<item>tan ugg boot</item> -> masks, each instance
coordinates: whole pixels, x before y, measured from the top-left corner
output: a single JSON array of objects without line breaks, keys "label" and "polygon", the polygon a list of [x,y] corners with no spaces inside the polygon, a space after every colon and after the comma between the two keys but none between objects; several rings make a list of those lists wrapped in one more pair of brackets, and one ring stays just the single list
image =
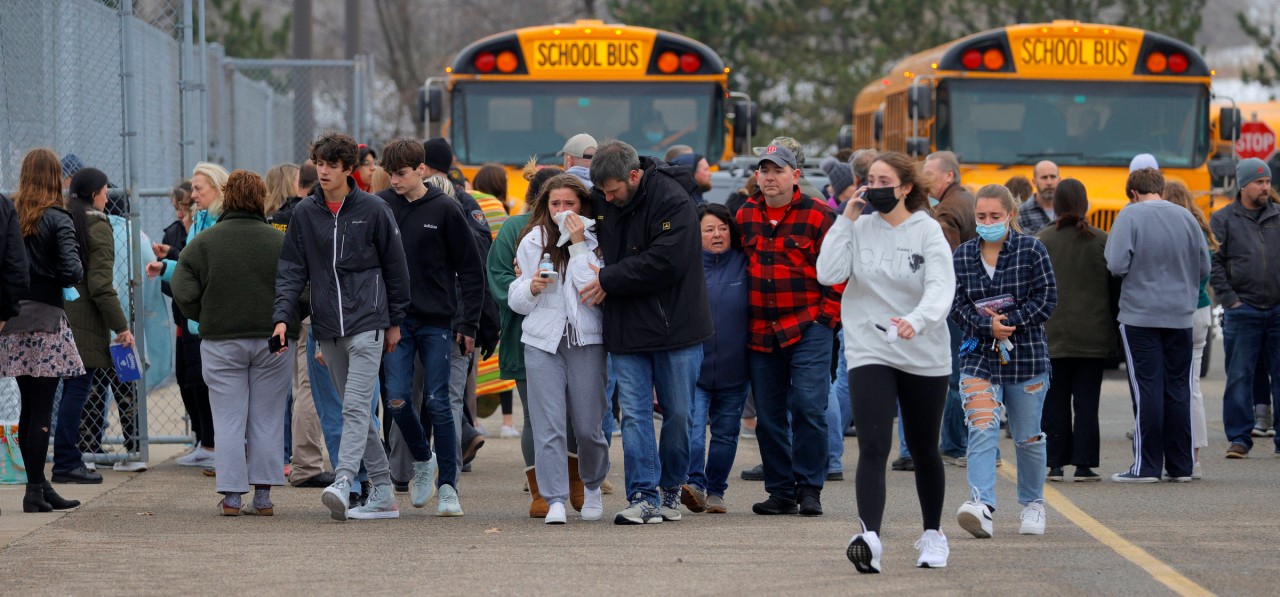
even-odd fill
[{"label": "tan ugg boot", "polygon": [[574,454],[568,454],[568,464],[570,503],[575,510],[580,512],[583,506],[585,493],[585,487],[579,472],[579,458]]},{"label": "tan ugg boot", "polygon": [[548,512],[549,506],[547,502],[543,499],[538,490],[536,475],[534,467],[527,467],[526,472],[530,495],[532,499],[528,514],[532,518],[545,518]]}]

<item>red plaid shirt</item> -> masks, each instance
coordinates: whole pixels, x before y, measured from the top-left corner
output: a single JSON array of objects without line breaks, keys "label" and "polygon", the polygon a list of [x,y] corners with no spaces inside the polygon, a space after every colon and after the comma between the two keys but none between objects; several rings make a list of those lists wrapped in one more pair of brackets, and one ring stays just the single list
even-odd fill
[{"label": "red plaid shirt", "polygon": [[816,262],[823,238],[835,220],[835,213],[824,203],[801,194],[797,186],[792,200],[776,226],[769,221],[762,195],[757,194],[748,200],[738,212],[737,220],[742,232],[744,249],[748,258],[750,317],[749,349],[761,352],[771,352],[797,343],[808,324],[815,322],[833,329],[838,325],[842,286],[835,288],[822,286],[817,282]]}]

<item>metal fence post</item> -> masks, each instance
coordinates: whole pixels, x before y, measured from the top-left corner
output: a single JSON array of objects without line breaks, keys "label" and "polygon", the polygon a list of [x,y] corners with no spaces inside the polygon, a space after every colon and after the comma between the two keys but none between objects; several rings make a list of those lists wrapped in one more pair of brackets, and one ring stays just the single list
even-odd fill
[{"label": "metal fence post", "polygon": [[[141,233],[136,184],[138,180],[138,141],[135,128],[136,108],[135,64],[132,39],[135,20],[133,14],[133,0],[122,0],[120,13],[121,41],[121,73],[123,102],[122,133],[125,165],[124,172],[124,185],[127,193],[130,249],[131,283],[136,291],[138,280],[143,279],[144,273],[141,264]],[[148,393],[145,379],[136,384],[136,438],[141,460],[147,461],[149,453],[149,439],[147,433],[147,403]],[[135,299],[131,301],[134,328],[145,319],[145,309],[139,292],[134,292]],[[146,355],[146,333],[140,333],[135,337],[136,349],[140,355]]]}]

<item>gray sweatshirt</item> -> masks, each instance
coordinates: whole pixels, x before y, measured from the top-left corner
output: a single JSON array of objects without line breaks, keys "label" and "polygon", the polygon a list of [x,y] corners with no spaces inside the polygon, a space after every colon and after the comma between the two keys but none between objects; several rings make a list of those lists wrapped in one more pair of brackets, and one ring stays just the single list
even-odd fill
[{"label": "gray sweatshirt", "polygon": [[1108,235],[1105,252],[1108,269],[1113,275],[1122,277],[1119,320],[1121,324],[1144,327],[1182,329],[1191,327],[1199,295],[1199,282],[1210,273],[1209,253],[1202,231],[1190,212],[1183,208],[1163,200],[1152,200],[1131,204],[1122,209]]}]

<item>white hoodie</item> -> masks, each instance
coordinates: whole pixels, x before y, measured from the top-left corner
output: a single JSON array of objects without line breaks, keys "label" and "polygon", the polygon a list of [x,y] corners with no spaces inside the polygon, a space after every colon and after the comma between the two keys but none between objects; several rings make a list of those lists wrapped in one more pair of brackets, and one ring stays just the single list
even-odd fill
[{"label": "white hoodie", "polygon": [[[951,373],[950,336],[946,321],[956,290],[951,250],[939,224],[924,211],[917,211],[897,227],[892,226],[878,213],[863,215],[854,223],[841,214],[825,236],[817,262],[818,282],[830,286],[849,281],[842,297],[842,316],[847,364],[851,368],[868,365],[885,365],[920,376],[945,376]],[[889,343],[875,324],[891,329],[890,318],[902,317],[917,331],[913,339]]]},{"label": "white hoodie", "polygon": [[598,243],[590,229],[585,231],[585,242],[569,245],[570,258],[558,281],[547,287],[537,296],[532,295],[530,285],[543,253],[543,228],[535,227],[518,243],[516,257],[522,275],[509,285],[508,300],[510,308],[515,312],[526,316],[522,325],[522,342],[549,353],[556,354],[561,340],[566,335],[566,324],[572,328],[571,345],[580,346],[603,343],[602,313],[599,307],[584,305],[578,299],[580,290],[596,278],[596,274],[588,265],[604,266],[595,253]]}]

